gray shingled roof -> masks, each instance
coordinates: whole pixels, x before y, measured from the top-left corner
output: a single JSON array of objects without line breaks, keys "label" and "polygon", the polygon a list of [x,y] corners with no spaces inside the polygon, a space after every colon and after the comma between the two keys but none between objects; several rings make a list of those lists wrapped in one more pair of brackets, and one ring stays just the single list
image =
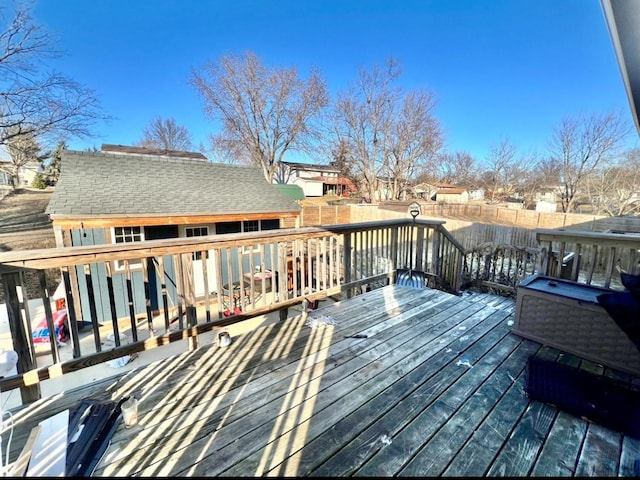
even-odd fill
[{"label": "gray shingled roof", "polygon": [[137,154],[150,155],[159,155],[183,158],[187,158],[198,159],[208,161],[207,157],[199,152],[180,151],[155,148],[142,147],[107,144],[102,144],[101,151],[111,153]]},{"label": "gray shingled roof", "polygon": [[213,215],[245,213],[300,212],[300,206],[266,181],[260,168],[254,167],[210,163],[198,160],[151,155],[147,156],[64,150],[62,156],[60,176],[46,212],[54,218],[109,215],[143,216],[174,215]]}]

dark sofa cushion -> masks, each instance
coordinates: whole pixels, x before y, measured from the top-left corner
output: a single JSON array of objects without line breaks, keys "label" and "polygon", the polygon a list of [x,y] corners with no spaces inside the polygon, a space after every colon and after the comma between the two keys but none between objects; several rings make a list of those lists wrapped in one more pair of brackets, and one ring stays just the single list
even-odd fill
[{"label": "dark sofa cushion", "polygon": [[640,351],[640,302],[631,292],[615,292],[602,294],[597,296],[597,301],[607,312],[610,316],[636,346]]},{"label": "dark sofa cushion", "polygon": [[622,285],[638,300],[640,300],[640,275],[636,275],[620,272],[620,277]]}]

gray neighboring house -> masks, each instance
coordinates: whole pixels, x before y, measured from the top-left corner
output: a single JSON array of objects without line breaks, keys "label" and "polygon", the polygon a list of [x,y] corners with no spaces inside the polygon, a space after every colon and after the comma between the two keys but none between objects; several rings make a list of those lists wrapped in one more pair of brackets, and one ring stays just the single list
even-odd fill
[{"label": "gray neighboring house", "polygon": [[[85,152],[65,150],[62,155],[60,176],[46,212],[52,220],[57,246],[93,245],[266,230],[298,226],[301,206],[266,181],[260,168],[212,163],[172,152],[161,154],[146,154],[122,152]],[[107,321],[111,319],[105,267],[92,266],[93,287],[100,300],[96,304],[98,321]],[[124,264],[114,260],[111,265],[117,302],[116,307],[118,319],[128,316]],[[208,285],[203,285],[201,262],[206,260],[209,273],[215,271],[214,254],[205,258],[195,257],[193,269],[197,296],[217,290],[215,275],[209,275]],[[90,318],[85,272],[76,268],[77,288],[72,284],[78,320]],[[152,311],[159,312],[162,305],[162,293],[155,270],[157,264],[149,260],[147,264]],[[163,257],[167,279],[167,288],[171,302],[175,305],[177,300],[172,256]],[[133,289],[143,289],[142,263],[131,263]],[[136,314],[145,314],[147,305],[135,305]],[[249,255],[256,253],[243,251],[243,262],[249,262]],[[226,259],[221,259],[221,266],[226,277]],[[238,267],[236,256],[232,263],[234,271]],[[129,147],[134,152],[141,150]]]}]

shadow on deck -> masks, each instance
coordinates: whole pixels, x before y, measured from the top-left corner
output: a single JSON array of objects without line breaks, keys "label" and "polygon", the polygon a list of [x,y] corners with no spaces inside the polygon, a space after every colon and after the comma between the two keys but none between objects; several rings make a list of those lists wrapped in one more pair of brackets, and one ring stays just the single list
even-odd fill
[{"label": "shadow on deck", "polygon": [[200,476],[349,476],[353,475],[468,476],[613,476],[634,474],[634,463],[640,456],[640,441],[528,398],[524,390],[527,360],[533,355],[579,364],[581,360],[510,333],[516,302],[511,298],[473,292],[457,296],[433,289],[418,290],[391,285],[322,307],[317,310],[237,335],[227,348],[213,344],[147,365],[113,378],[44,399],[14,412],[15,429],[10,458],[15,460],[31,428],[42,420],[87,398],[116,401],[133,394],[139,401],[139,423],[130,429],[119,424],[94,476]]}]

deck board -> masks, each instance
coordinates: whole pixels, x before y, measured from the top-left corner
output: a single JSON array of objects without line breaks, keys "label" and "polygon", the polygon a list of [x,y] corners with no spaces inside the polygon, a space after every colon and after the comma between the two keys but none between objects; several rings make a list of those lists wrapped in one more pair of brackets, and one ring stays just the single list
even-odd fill
[{"label": "deck board", "polygon": [[[11,449],[18,453],[30,430],[30,426],[83,398],[118,399],[130,394],[139,399],[139,424],[131,428],[118,427],[94,476],[108,476],[510,476],[634,475],[640,452],[640,441],[565,413],[550,405],[529,399],[524,390],[527,360],[532,354],[597,371],[598,366],[511,333],[515,305],[512,298],[483,294],[454,295],[433,289],[421,290],[391,285],[322,307],[305,317],[301,315],[236,336],[229,347],[207,345],[51,399],[42,400],[15,413],[16,430]],[[335,323],[312,325],[314,320],[331,320]],[[605,369],[603,374],[618,377],[619,373]]]},{"label": "deck board", "polygon": [[579,459],[576,471],[576,476],[587,476],[596,477],[617,475],[621,441],[621,434],[612,435],[611,431],[601,426],[592,423],[589,426],[582,451]]},{"label": "deck board", "polygon": [[498,453],[526,408],[529,404],[528,398],[523,394],[524,382],[524,369],[514,379],[513,383],[468,439],[460,451],[452,458],[450,463],[443,473],[442,476],[483,476],[489,469]]},{"label": "deck board", "polygon": [[587,430],[587,423],[578,418],[561,411],[558,415],[554,423],[532,471],[532,476],[548,477],[571,476],[575,474],[577,462]]}]

